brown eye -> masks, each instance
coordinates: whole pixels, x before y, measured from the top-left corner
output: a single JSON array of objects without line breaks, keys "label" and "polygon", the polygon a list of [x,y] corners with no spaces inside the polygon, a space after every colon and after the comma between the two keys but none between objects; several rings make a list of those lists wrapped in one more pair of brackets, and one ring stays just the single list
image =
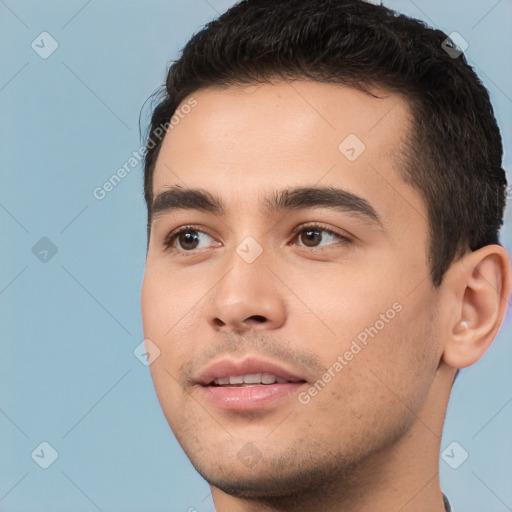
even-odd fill
[{"label": "brown eye", "polygon": [[199,244],[199,240],[198,231],[187,231],[183,232],[178,235],[177,239],[181,247],[186,250],[195,249]]},{"label": "brown eye", "polygon": [[324,228],[320,226],[308,226],[301,229],[298,234],[299,245],[304,247],[317,248],[322,248],[325,246],[334,245],[338,243],[349,243],[350,239],[347,237]]},{"label": "brown eye", "polygon": [[301,231],[300,236],[301,241],[305,245],[309,247],[314,247],[318,241],[318,243],[322,241],[321,231],[316,229],[306,229]]},{"label": "brown eye", "polygon": [[[165,246],[168,250],[173,251],[192,252],[196,249],[200,249],[208,246],[208,239],[212,238],[203,231],[188,227],[184,227],[168,235],[165,242]],[[200,247],[201,242],[204,244]]]}]

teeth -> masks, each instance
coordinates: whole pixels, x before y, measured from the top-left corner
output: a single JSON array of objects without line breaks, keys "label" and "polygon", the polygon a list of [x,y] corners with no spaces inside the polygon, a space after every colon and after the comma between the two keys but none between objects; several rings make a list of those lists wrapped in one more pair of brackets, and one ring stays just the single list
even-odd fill
[{"label": "teeth", "polygon": [[260,383],[262,378],[262,373],[257,373],[259,374],[252,374],[244,375],[243,377],[243,381],[244,383],[253,384]]},{"label": "teeth", "polygon": [[254,374],[249,374],[238,376],[232,376],[213,379],[213,384],[223,386],[250,384],[254,385],[257,384],[265,384],[284,383],[291,382],[287,380],[268,373],[258,373]]},{"label": "teeth", "polygon": [[278,378],[273,375],[269,374],[263,374],[262,377],[262,383],[265,384],[272,384],[276,382]]}]

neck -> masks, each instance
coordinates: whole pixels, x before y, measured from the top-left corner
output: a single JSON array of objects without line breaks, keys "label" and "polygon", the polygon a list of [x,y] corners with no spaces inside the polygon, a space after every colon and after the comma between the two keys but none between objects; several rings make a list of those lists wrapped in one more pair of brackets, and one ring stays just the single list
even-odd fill
[{"label": "neck", "polygon": [[316,510],[327,512],[354,512],[362,510],[371,510],[377,512],[393,510],[404,512],[445,512],[439,480],[439,454],[442,429],[454,374],[453,370],[442,363],[437,372],[436,378],[423,407],[407,432],[399,439],[379,452],[358,463],[356,467],[340,469],[339,478],[334,477],[321,488],[305,489],[303,493],[280,497],[264,497],[248,499],[230,496],[219,489],[211,486],[216,512],[298,512]]}]

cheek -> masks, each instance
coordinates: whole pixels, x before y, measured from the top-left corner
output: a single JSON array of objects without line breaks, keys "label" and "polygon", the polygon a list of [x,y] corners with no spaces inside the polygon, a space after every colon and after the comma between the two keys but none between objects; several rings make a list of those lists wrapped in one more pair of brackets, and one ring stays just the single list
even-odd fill
[{"label": "cheek", "polygon": [[144,338],[148,339],[158,347],[160,354],[149,366],[156,394],[168,423],[172,429],[179,429],[180,416],[179,412],[183,407],[183,390],[180,384],[180,378],[184,365],[190,356],[190,343],[192,338],[187,330],[187,322],[190,322],[195,310],[193,306],[198,300],[193,300],[197,294],[173,280],[167,275],[155,271],[154,268],[147,268],[144,278],[141,295],[141,310],[142,314]]},{"label": "cheek", "polygon": [[[428,291],[416,290],[414,294],[407,293],[399,288],[403,286],[396,274],[388,273],[385,278],[379,277],[382,267],[379,274],[371,271],[355,274],[340,269],[335,272],[313,275],[307,280],[295,274],[294,291],[315,314],[316,318],[304,314],[303,306],[296,310],[298,332],[302,333],[301,343],[315,350],[325,369],[331,368],[336,377],[332,379],[334,385],[328,385],[332,391],[337,390],[341,401],[353,402],[354,410],[358,409],[358,403],[372,402],[377,395],[371,385],[362,396],[358,389],[362,382],[373,383],[385,389],[387,384],[397,394],[423,395],[424,384],[433,376],[437,364],[436,351],[435,326],[430,312],[434,306]],[[378,397],[387,394],[382,391]]]},{"label": "cheek", "polygon": [[[327,428],[336,428],[339,433],[338,439],[350,439],[353,443],[371,448],[369,439],[373,439],[376,448],[383,439],[390,438],[402,432],[415,421],[425,402],[436,367],[434,352],[429,344],[432,334],[427,318],[416,314],[405,307],[383,326],[375,320],[379,319],[380,309],[362,314],[356,322],[353,318],[344,317],[355,335],[341,335],[330,348],[325,347],[322,363],[336,375],[332,379],[326,373],[320,380],[330,379],[326,385],[319,383],[321,389],[306,407],[311,407],[316,421]],[[375,425],[380,425],[379,435],[373,431]],[[360,323],[367,327],[359,328]],[[362,332],[364,336],[357,337]]]},{"label": "cheek", "polygon": [[187,332],[193,325],[198,313],[201,309],[204,292],[200,284],[196,285],[183,275],[165,270],[161,271],[155,267],[146,270],[143,282],[141,296],[141,307],[144,332],[145,336],[163,341],[175,336],[179,332],[186,336]]},{"label": "cheek", "polygon": [[151,340],[160,349],[160,355],[150,366],[152,376],[159,399],[168,403],[177,403],[175,399],[180,393],[179,379],[183,372],[183,367],[190,359],[194,351],[194,346],[201,337],[197,335],[197,330],[204,315],[201,298],[204,293],[198,286],[191,286],[172,278],[166,273],[156,272],[149,268],[144,277],[141,296],[141,304],[144,338]]},{"label": "cheek", "polygon": [[393,287],[379,277],[383,271],[354,271],[353,267],[339,265],[314,269],[306,273],[300,272],[288,272],[287,283],[300,300],[291,310],[296,316],[297,324],[301,324],[301,328],[308,330],[321,328],[324,339],[320,338],[316,341],[327,345],[342,348],[361,333],[362,341],[370,336],[364,332],[371,329],[371,333],[388,331],[391,324],[400,316],[398,296]]}]

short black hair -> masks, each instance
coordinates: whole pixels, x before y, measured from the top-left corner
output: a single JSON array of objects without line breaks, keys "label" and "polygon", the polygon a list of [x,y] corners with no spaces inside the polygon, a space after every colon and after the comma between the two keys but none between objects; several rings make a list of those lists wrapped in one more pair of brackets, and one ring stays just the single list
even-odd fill
[{"label": "short black hair", "polygon": [[184,99],[196,91],[212,86],[229,86],[301,79],[351,86],[373,95],[376,89],[398,94],[408,102],[412,117],[412,127],[404,144],[403,178],[422,194],[428,213],[429,235],[428,259],[433,285],[439,286],[450,264],[468,251],[499,242],[498,233],[503,222],[507,181],[502,165],[502,141],[488,93],[473,69],[445,33],[388,8],[361,0],[243,0],[209,23],[187,43],[178,59],[170,67],[161,100],[153,112],[146,150],[144,184],[148,215],[148,238],[150,233],[153,173],[163,138],[154,136],[172,117]]}]

